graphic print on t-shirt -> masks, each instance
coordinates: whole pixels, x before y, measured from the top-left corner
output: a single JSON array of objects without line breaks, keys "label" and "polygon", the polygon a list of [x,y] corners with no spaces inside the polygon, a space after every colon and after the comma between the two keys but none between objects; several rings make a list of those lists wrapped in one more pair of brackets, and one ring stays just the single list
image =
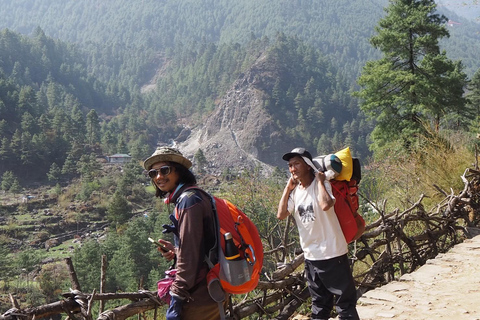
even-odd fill
[{"label": "graphic print on t-shirt", "polygon": [[301,220],[303,224],[306,224],[311,222],[315,220],[315,218],[313,208],[313,204],[311,203],[305,206],[303,205],[299,205],[298,208],[298,212]]}]

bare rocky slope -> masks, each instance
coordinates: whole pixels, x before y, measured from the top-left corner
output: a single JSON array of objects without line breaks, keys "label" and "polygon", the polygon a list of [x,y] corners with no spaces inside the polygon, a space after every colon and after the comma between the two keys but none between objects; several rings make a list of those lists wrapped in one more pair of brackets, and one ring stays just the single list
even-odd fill
[{"label": "bare rocky slope", "polygon": [[266,56],[262,55],[248,71],[240,75],[231,88],[222,98],[219,106],[203,125],[191,129],[187,137],[182,139],[185,133],[180,135],[178,139],[180,150],[192,159],[199,148],[203,151],[207,159],[209,172],[220,174],[226,168],[233,168],[240,171],[244,169],[250,170],[256,167],[260,167],[264,173],[268,174],[277,166],[281,167],[285,165],[281,159],[281,155],[295,147],[295,142],[291,140],[277,124],[272,115],[268,113],[264,105],[274,83],[273,75],[277,72],[277,67],[267,61]]}]

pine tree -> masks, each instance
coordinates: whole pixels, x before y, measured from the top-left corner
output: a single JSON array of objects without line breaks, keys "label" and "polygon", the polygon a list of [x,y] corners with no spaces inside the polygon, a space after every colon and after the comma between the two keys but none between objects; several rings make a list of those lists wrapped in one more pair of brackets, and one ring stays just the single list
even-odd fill
[{"label": "pine tree", "polygon": [[10,189],[16,179],[16,178],[13,172],[11,171],[7,171],[3,173],[1,182],[0,186],[1,190],[2,190],[6,191]]},{"label": "pine tree", "polygon": [[21,163],[24,166],[33,166],[37,160],[37,155],[35,154],[35,150],[33,150],[32,143],[32,135],[28,132],[24,132],[21,136],[21,151],[20,155]]},{"label": "pine tree", "polygon": [[123,224],[128,221],[132,214],[132,209],[125,197],[121,192],[117,191],[113,196],[112,200],[109,205],[107,209],[107,218],[111,221],[116,224]]},{"label": "pine tree", "polygon": [[387,14],[379,23],[375,29],[377,34],[371,38],[371,44],[383,52],[383,59],[368,62],[358,80],[363,89],[356,93],[362,99],[361,108],[370,118],[376,120],[376,126],[372,134],[373,148],[377,149],[392,141],[399,140],[408,147],[417,134],[424,133],[426,124],[438,132],[442,124],[444,115],[453,112],[464,115],[467,111],[462,90],[467,80],[460,62],[453,62],[448,59],[445,52],[440,52],[438,40],[450,36],[445,27],[446,17],[435,13],[436,5],[433,0],[390,0],[390,4],[385,10]]},{"label": "pine tree", "polygon": [[100,282],[101,260],[101,256],[102,254],[100,245],[95,239],[91,239],[82,243],[82,246],[74,251],[72,259],[76,273],[77,273],[78,279],[82,286],[82,289],[87,292],[91,291],[95,288],[97,288]]},{"label": "pine tree", "polygon": [[198,172],[202,174],[206,172],[205,171],[204,169],[207,164],[207,160],[202,150],[200,149],[198,149],[194,156],[195,162],[197,166],[198,170]]},{"label": "pine tree", "polygon": [[82,112],[78,103],[72,96],[68,95],[67,97],[69,102],[68,105],[72,106],[71,116],[71,122],[70,135],[73,140],[80,144],[84,143],[86,139],[86,129],[85,118]]},{"label": "pine tree", "polygon": [[77,169],[73,155],[70,153],[69,153],[66,158],[61,170],[61,174],[67,177],[67,178],[71,178],[75,176],[77,173]]},{"label": "pine tree", "polygon": [[61,175],[61,171],[59,167],[56,163],[52,163],[52,164],[48,173],[47,172],[47,177],[50,182],[54,182],[55,183],[59,181]]},{"label": "pine tree", "polygon": [[53,109],[53,108],[57,107],[60,103],[60,98],[61,100],[60,94],[60,90],[51,77],[51,74],[47,80],[47,81],[50,81],[47,88],[46,99],[47,97],[48,106]]},{"label": "pine tree", "polygon": [[16,194],[20,193],[23,189],[20,184],[17,178],[14,178],[13,182],[9,189],[9,191],[16,195]]},{"label": "pine tree", "polygon": [[474,75],[471,81],[468,86],[469,91],[467,95],[468,103],[472,110],[476,116],[472,118],[471,125],[471,131],[475,132],[476,134],[480,134],[480,68]]},{"label": "pine tree", "polygon": [[33,134],[38,133],[36,121],[32,115],[27,111],[23,113],[21,123],[21,128],[23,132],[27,132],[33,135]]},{"label": "pine tree", "polygon": [[93,154],[88,154],[82,155],[78,161],[77,160],[76,168],[77,172],[81,175],[82,180],[85,182],[92,182],[97,173],[100,169],[100,165],[96,160],[96,156],[92,153]]},{"label": "pine tree", "polygon": [[20,90],[19,94],[18,101],[17,109],[19,114],[26,112],[30,114],[35,115],[36,113],[36,96],[35,92],[32,87],[28,86],[23,86]]},{"label": "pine tree", "polygon": [[6,170],[9,166],[10,162],[9,160],[12,156],[11,152],[10,145],[8,138],[5,137],[1,139],[0,144],[0,171],[2,171]]},{"label": "pine tree", "polygon": [[94,109],[93,109],[87,114],[86,127],[86,135],[87,143],[91,146],[93,146],[100,143],[100,132],[101,128],[99,123],[99,119],[98,115]]},{"label": "pine tree", "polygon": [[331,139],[326,136],[328,135],[324,134],[321,134],[320,138],[318,139],[317,146],[316,150],[317,154],[322,155],[326,155],[332,153]]}]

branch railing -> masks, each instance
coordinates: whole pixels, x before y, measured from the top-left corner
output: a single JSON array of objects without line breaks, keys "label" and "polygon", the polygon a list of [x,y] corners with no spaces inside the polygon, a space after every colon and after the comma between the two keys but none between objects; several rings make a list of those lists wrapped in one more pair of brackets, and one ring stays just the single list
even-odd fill
[{"label": "branch railing", "polygon": [[[465,187],[459,194],[449,193],[435,186],[446,198],[428,212],[422,204],[425,196],[421,194],[416,202],[403,211],[396,209],[391,212],[386,212],[384,202],[377,206],[371,204],[379,214],[379,218],[367,226],[365,232],[360,239],[350,245],[349,255],[359,295],[397,279],[406,273],[410,273],[440,253],[446,252],[456,244],[479,233],[480,217],[480,171],[468,168],[461,177]],[[256,289],[241,299],[235,298],[228,312],[231,319],[242,319],[254,315],[261,318],[264,314],[268,319],[287,320],[308,299],[309,295],[302,267],[304,259],[303,253],[296,256],[288,263],[284,263],[269,275],[265,274],[266,280],[260,281]],[[0,316],[0,320],[30,320],[47,317],[53,314],[66,313],[69,319],[75,320],[79,317],[88,320],[92,319],[91,306],[96,301],[104,301],[112,299],[126,299],[132,302],[100,313],[96,320],[121,320],[153,309],[155,319],[157,307],[163,304],[156,296],[156,292],[142,291],[135,293],[95,293],[89,294],[73,289],[70,293],[66,293],[63,300],[39,307],[19,309],[18,304],[11,295],[12,308]],[[279,252],[285,252],[292,244],[288,242],[288,235],[284,235],[282,243],[272,250],[265,252],[277,257]],[[73,272],[70,279],[75,280]],[[285,232],[290,230],[287,225]]]}]

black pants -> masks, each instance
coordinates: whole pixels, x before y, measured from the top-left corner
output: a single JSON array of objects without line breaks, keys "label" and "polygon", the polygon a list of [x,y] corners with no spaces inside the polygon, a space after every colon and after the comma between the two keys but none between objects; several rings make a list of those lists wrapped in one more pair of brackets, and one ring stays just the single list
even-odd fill
[{"label": "black pants", "polygon": [[305,260],[305,266],[310,293],[312,300],[312,319],[328,320],[331,314],[335,299],[335,305],[340,319],[349,319],[360,320],[356,308],[357,297],[354,283],[347,256],[346,254],[341,256],[326,260],[319,260],[315,261],[309,260]]}]

